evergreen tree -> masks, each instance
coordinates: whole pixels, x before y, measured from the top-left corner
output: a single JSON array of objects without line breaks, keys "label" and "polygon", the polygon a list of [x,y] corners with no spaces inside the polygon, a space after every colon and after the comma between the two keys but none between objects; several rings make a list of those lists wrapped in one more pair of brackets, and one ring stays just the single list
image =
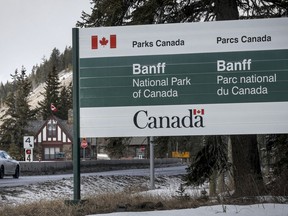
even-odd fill
[{"label": "evergreen tree", "polygon": [[43,56],[41,65],[40,66],[37,71],[37,74],[39,77],[40,84],[41,83],[45,82],[48,78],[48,75],[49,73],[53,68],[48,65],[50,65],[48,60],[47,60],[45,56]]},{"label": "evergreen tree", "polygon": [[68,118],[68,113],[69,109],[72,109],[72,97],[71,84],[68,88],[64,86],[61,90],[59,100],[59,110],[57,114],[58,117],[64,120],[67,120]]},{"label": "evergreen tree", "polygon": [[204,147],[199,151],[189,167],[187,169],[188,173],[185,178],[187,185],[200,185],[204,183],[211,178],[212,175],[215,170],[222,172],[226,171],[230,168],[230,164],[228,163],[227,152],[227,146],[222,140],[221,136],[206,136],[204,139]]},{"label": "evergreen tree", "polygon": [[56,67],[53,67],[51,71],[49,73],[46,81],[45,82],[44,92],[42,95],[44,96],[44,100],[39,102],[38,103],[39,107],[39,111],[43,119],[44,120],[45,120],[50,116],[54,113],[57,117],[58,116],[57,112],[52,111],[51,108],[51,104],[58,109],[59,105],[60,98],[59,97],[60,88],[60,83],[57,71],[56,72]]},{"label": "evergreen tree", "polygon": [[54,66],[55,68],[55,69],[57,72],[61,70],[61,66],[60,51],[56,48],[53,49],[48,62],[49,66],[49,70],[51,67],[52,71]]},{"label": "evergreen tree", "polygon": [[287,189],[288,171],[288,135],[286,134],[271,134],[266,136],[266,163],[268,167],[268,171],[270,171],[266,174],[270,177],[269,188],[274,190],[273,191],[273,195],[283,196],[287,196],[288,191],[287,193],[286,187]]},{"label": "evergreen tree", "polygon": [[31,90],[31,84],[26,75],[26,70],[23,66],[20,75],[16,69],[15,74],[10,76],[12,76],[14,91],[9,93],[8,97],[6,98],[5,103],[8,108],[5,113],[1,118],[2,122],[3,122],[0,128],[1,134],[1,144],[5,149],[9,148],[12,143],[20,150],[23,145],[23,136],[29,134],[26,128],[30,120],[34,119],[35,114],[35,110],[30,109],[28,98],[29,94]]},{"label": "evergreen tree", "polygon": [[61,59],[61,66],[60,70],[71,70],[72,66],[72,48],[70,47],[65,47],[65,49],[63,53],[62,53],[60,57]]},{"label": "evergreen tree", "polygon": [[131,140],[131,138],[125,137],[116,137],[114,138],[110,138],[107,140],[108,142],[107,146],[105,148],[108,152],[110,157],[117,159],[122,158],[120,157],[125,157],[128,149],[128,146]]},{"label": "evergreen tree", "polygon": [[[281,0],[272,1],[268,0],[216,0],[184,0],[180,1],[170,0],[91,0],[92,10],[91,14],[87,13],[83,11],[81,17],[81,21],[78,21],[76,25],[80,27],[116,26],[127,25],[161,23],[169,23],[192,22],[222,20],[227,16],[241,19],[264,18],[287,16],[288,12],[288,2]],[[234,11],[230,9],[234,7]]]}]

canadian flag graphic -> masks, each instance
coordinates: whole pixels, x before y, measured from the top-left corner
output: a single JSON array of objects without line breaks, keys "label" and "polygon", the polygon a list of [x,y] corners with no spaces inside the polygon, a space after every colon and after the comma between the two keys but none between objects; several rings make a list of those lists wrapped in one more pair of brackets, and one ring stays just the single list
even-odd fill
[{"label": "canadian flag graphic", "polygon": [[105,37],[98,37],[98,35],[92,35],[91,38],[91,49],[97,49],[101,46],[104,47],[108,46],[112,49],[116,48],[117,46],[117,39],[116,35],[111,35],[107,38]]},{"label": "canadian flag graphic", "polygon": [[50,107],[52,112],[57,112],[57,108],[55,107],[53,103],[51,103]]},{"label": "canadian flag graphic", "polygon": [[196,115],[204,115],[204,109],[193,109],[193,114]]}]

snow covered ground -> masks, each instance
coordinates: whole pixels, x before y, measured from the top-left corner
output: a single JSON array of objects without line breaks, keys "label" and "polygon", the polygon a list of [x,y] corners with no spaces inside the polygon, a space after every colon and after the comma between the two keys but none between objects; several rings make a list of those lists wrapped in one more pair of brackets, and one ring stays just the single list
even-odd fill
[{"label": "snow covered ground", "polygon": [[209,206],[201,207],[193,209],[173,210],[156,211],[144,212],[122,212],[106,214],[97,214],[97,216],[225,216],[282,216],[288,216],[288,204],[259,204],[257,205],[247,205],[243,206],[239,205],[221,205]]},{"label": "snow covered ground", "polygon": [[[117,175],[90,175],[81,176],[81,198],[85,199],[85,197],[92,196],[99,194],[114,193],[114,192],[129,191],[140,189],[144,191],[149,190],[146,193],[175,195],[178,188],[181,182],[181,176],[158,176],[155,180],[155,184],[156,190],[149,191],[150,184],[149,180],[150,176],[139,176]],[[42,200],[64,199],[73,199],[73,176],[68,178],[64,178],[60,180],[50,180],[37,184],[24,185],[9,187],[0,187],[0,207],[7,204],[14,205],[35,202]],[[195,190],[190,190],[189,193],[194,196],[199,191]],[[21,182],[21,177],[19,179]]]},{"label": "snow covered ground", "polygon": [[[110,175],[86,175],[81,177],[81,198],[85,199],[85,197],[92,196],[99,194],[111,193],[125,191],[133,191],[139,189],[145,194],[167,196],[172,196],[179,195],[176,191],[178,190],[181,183],[183,183],[181,179],[181,175],[169,176],[156,176],[155,181],[155,190],[149,190],[150,185],[149,176]],[[191,209],[154,211],[144,212],[119,212],[107,214],[96,214],[103,216],[166,216],[185,216],[189,215],[202,216],[217,216],[221,215],[238,216],[288,216],[288,209],[287,198],[285,204],[277,204],[271,203],[252,205],[220,205],[208,206]],[[26,185],[13,187],[0,187],[0,207],[6,205],[14,205],[35,202],[42,200],[56,200],[54,199],[66,200],[73,199],[73,177],[68,177],[57,181],[51,180],[37,184]],[[200,197],[202,188],[195,188],[189,187],[184,192],[193,197]],[[207,189],[207,185],[203,187]]]}]

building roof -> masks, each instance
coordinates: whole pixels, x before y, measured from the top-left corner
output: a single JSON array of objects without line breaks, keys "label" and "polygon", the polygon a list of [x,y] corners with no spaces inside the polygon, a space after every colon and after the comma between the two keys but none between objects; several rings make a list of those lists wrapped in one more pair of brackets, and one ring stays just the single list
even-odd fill
[{"label": "building roof", "polygon": [[34,134],[32,134],[33,136],[37,135],[37,134],[44,125],[46,125],[49,120],[53,119],[57,121],[61,128],[65,130],[68,135],[69,135],[72,141],[73,137],[73,125],[67,123],[67,120],[63,120],[59,118],[54,115],[52,115],[46,120],[35,120],[29,121],[29,123],[27,129],[30,132]]},{"label": "building roof", "polygon": [[132,139],[130,141],[129,145],[146,145],[148,144],[148,140],[147,137],[132,137]]}]

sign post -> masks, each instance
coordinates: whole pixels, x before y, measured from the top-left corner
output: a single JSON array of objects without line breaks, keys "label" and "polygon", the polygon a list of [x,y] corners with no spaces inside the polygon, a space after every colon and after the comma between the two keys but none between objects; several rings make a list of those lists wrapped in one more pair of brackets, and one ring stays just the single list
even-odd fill
[{"label": "sign post", "polygon": [[81,194],[80,189],[81,185],[80,178],[80,148],[79,144],[80,138],[80,128],[79,123],[80,125],[79,104],[79,29],[75,28],[73,28],[72,32],[73,54],[73,179],[74,179],[73,183],[74,187],[73,186],[74,192],[74,199],[71,203],[79,203],[81,199]]},{"label": "sign post", "polygon": [[88,144],[86,138],[83,138],[81,142],[81,146],[83,150],[83,160],[85,160],[85,150],[88,146]]},{"label": "sign post", "polygon": [[155,189],[155,176],[154,161],[154,137],[150,137],[149,139],[150,149],[150,189]]}]

